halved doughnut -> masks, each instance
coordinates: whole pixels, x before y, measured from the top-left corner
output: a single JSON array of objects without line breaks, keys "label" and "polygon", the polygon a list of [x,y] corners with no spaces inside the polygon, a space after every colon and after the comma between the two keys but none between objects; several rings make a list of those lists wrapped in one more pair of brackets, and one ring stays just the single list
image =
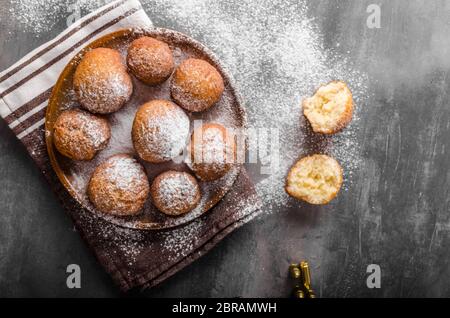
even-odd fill
[{"label": "halved doughnut", "polygon": [[340,189],[343,181],[343,175],[341,166],[334,158],[324,155],[315,154],[315,155],[305,157],[296,162],[289,171],[286,181],[285,191],[291,196],[297,199],[305,201],[312,204],[325,204],[329,202],[336,196]]},{"label": "halved doughnut", "polygon": [[314,95],[303,100],[303,113],[310,123],[314,132],[326,134],[333,134],[344,128],[351,121],[353,112],[353,100],[351,91],[345,83],[341,81],[334,81],[322,86],[316,91]]}]

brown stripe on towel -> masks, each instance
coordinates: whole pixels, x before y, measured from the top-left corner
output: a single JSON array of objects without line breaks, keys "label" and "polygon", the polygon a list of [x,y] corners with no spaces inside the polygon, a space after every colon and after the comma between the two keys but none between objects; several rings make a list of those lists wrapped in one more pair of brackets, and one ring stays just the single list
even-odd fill
[{"label": "brown stripe on towel", "polygon": [[19,119],[19,118],[27,113],[32,110],[50,97],[53,86],[48,89],[36,97],[24,104],[17,108],[17,109],[3,119],[8,123],[9,124],[10,124],[14,121]]},{"label": "brown stripe on towel", "polygon": [[122,20],[123,19],[133,14],[141,9],[134,8],[129,10],[122,15],[114,19],[108,23],[97,29],[84,38],[68,49],[50,61],[46,64],[30,74],[30,75],[21,80],[4,91],[0,94],[0,98],[4,97],[37,75],[44,71],[50,67],[54,64],[58,62],[77,48],[92,38],[99,33]]},{"label": "brown stripe on towel", "polygon": [[128,0],[122,0],[107,8],[86,20],[84,21],[78,26],[70,31],[62,37],[42,50],[38,52],[27,60],[22,63],[5,74],[0,78],[0,83],[6,80],[34,61],[61,43],[80,30],[85,26],[118,7],[125,3]]},{"label": "brown stripe on towel", "polygon": [[27,120],[22,121],[16,126],[13,128],[13,132],[17,135],[18,135],[34,124],[40,120],[45,117],[45,114],[47,107],[44,107],[44,108],[34,114],[26,119]]}]

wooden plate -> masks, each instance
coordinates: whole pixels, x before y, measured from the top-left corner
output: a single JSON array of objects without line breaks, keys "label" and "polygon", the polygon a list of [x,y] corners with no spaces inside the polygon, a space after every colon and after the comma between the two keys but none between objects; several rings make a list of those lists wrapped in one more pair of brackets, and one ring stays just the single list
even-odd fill
[{"label": "wooden plate", "polygon": [[[130,153],[135,155],[131,139],[131,126],[138,106],[152,99],[170,99],[170,79],[157,86],[147,86],[133,76],[134,91],[130,101],[119,111],[107,116],[110,123],[112,136],[107,148],[102,151],[91,161],[74,161],[63,156],[56,151],[53,142],[53,126],[58,116],[63,110],[80,107],[74,95],[72,80],[74,72],[84,53],[91,49],[99,47],[106,47],[118,50],[125,60],[127,49],[131,41],[141,36],[146,35],[157,38],[167,43],[172,49],[176,65],[188,57],[200,58],[206,60],[216,67],[223,77],[225,85],[225,90],[219,102],[207,111],[200,113],[192,113],[188,114],[191,120],[191,132],[193,128],[193,121],[201,119],[205,122],[216,122],[221,123],[228,128],[246,128],[247,123],[245,111],[227,72],[223,69],[217,58],[206,48],[200,43],[185,35],[175,31],[164,29],[126,29],[109,34],[91,43],[81,51],[70,61],[61,74],[52,92],[46,114],[46,142],[51,163],[61,182],[69,192],[82,206],[106,220],[121,226],[136,229],[163,229],[181,225],[193,220],[206,212],[219,202],[232,186],[240,171],[240,166],[235,166],[227,175],[220,179],[212,182],[199,182],[202,192],[202,198],[200,203],[193,211],[178,217],[170,217],[158,211],[152,204],[149,197],[141,214],[130,217],[117,217],[104,214],[96,210],[87,197],[86,190],[91,175],[95,167],[112,155],[120,153]],[[183,171],[190,171],[185,163],[174,163],[152,164],[139,160],[144,166],[151,182],[155,176],[164,171],[171,169]]]}]

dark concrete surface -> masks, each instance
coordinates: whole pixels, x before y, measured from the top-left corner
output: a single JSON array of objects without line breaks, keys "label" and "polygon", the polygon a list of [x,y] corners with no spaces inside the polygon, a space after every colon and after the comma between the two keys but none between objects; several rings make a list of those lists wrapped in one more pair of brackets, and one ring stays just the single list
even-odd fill
[{"label": "dark concrete surface", "polygon": [[[359,140],[363,160],[348,191],[334,205],[320,209],[302,205],[262,216],[233,233],[207,255],[156,288],[145,292],[146,296],[170,297],[267,296],[286,297],[292,285],[287,276],[287,266],[292,261],[308,259],[312,265],[313,282],[317,295],[323,297],[450,297],[450,159],[450,77],[450,1],[325,1],[308,2],[308,16],[313,18],[323,36],[324,46],[350,53],[354,64],[369,75],[367,107],[361,119]],[[84,244],[38,170],[4,122],[0,120],[0,296],[100,297],[121,295]],[[19,25],[1,24],[8,13],[9,2],[3,1],[0,11],[0,69],[4,69],[34,48],[57,35],[64,28],[65,18],[52,30],[38,37],[23,31]],[[144,6],[155,25],[172,28],[189,34],[189,30],[163,14],[167,8],[147,0]],[[82,289],[66,288],[66,266],[71,263],[80,264],[82,271]],[[381,5],[381,29],[365,28],[366,9],[371,2]],[[373,263],[381,265],[381,289],[367,289],[366,284],[366,266]],[[240,1],[233,1],[230,7],[239,6]],[[214,49],[219,56],[224,52]]]}]

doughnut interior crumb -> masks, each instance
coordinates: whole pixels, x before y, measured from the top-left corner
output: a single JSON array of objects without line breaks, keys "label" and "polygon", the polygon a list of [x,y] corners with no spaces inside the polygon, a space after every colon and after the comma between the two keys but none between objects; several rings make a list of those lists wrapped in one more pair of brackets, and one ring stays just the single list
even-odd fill
[{"label": "doughnut interior crumb", "polygon": [[306,98],[303,102],[303,111],[305,116],[311,124],[313,131],[317,133],[332,134],[337,132],[345,127],[351,121],[353,110],[353,103],[352,94],[347,85],[341,81],[333,81],[320,87],[312,97]]},{"label": "doughnut interior crumb", "polygon": [[286,181],[286,192],[291,196],[297,199],[305,201],[312,204],[325,204],[329,202],[336,196],[340,189],[343,181],[342,169],[338,162],[333,158],[326,155],[318,155],[314,155],[305,157],[296,162],[289,172]]}]

